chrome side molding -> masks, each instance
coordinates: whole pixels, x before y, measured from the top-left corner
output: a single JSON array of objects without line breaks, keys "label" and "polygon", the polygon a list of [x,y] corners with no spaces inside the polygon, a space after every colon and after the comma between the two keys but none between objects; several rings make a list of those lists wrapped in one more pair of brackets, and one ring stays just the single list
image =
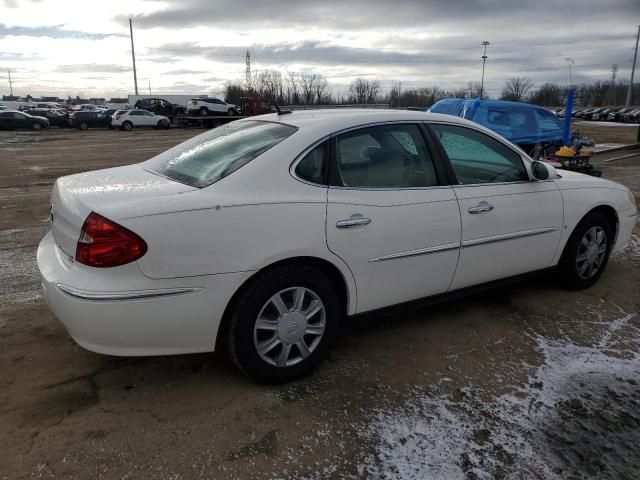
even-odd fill
[{"label": "chrome side molding", "polygon": [[117,301],[128,300],[145,299],[191,293],[201,290],[201,288],[175,288],[148,290],[116,292],[98,292],[79,289],[61,284],[55,285],[64,293],[72,297],[83,300],[94,301]]}]

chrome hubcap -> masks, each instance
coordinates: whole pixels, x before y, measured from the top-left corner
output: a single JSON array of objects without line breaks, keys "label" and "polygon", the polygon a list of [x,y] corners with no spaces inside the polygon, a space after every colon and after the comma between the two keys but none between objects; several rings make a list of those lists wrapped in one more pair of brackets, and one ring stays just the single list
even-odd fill
[{"label": "chrome hubcap", "polygon": [[606,254],[607,244],[606,234],[602,228],[598,226],[594,226],[587,231],[583,237],[578,247],[576,262],[577,272],[580,278],[584,279],[588,279],[592,277],[598,272],[602,265]]},{"label": "chrome hubcap", "polygon": [[285,367],[297,364],[310,356],[313,351],[318,347],[325,330],[326,315],[325,307],[320,298],[315,292],[303,287],[291,287],[275,294],[265,303],[257,317],[254,327],[254,345],[260,358],[269,364],[279,367]]}]

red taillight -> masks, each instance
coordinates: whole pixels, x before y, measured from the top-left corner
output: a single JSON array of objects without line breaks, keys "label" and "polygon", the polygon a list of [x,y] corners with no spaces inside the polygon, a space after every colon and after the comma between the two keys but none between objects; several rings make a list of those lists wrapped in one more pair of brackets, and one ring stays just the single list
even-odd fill
[{"label": "red taillight", "polygon": [[101,268],[120,266],[141,258],[147,252],[147,244],[138,235],[92,211],[84,222],[77,245],[75,259],[78,262],[89,266]]},{"label": "red taillight", "polygon": [[115,118],[115,120],[119,120],[121,117],[121,115],[116,115]]}]

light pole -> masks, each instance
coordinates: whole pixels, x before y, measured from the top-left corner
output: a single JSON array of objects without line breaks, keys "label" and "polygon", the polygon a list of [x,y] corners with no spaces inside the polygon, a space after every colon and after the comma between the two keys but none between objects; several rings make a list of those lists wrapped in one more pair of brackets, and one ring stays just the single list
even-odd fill
[{"label": "light pole", "polygon": [[136,65],[135,56],[134,43],[132,25],[132,20],[133,19],[129,18],[130,33],[131,45],[131,49],[133,68],[134,80],[135,94],[138,95],[138,87],[137,78]]},{"label": "light pole", "polygon": [[573,85],[572,78],[572,68],[571,68],[575,63],[576,62],[572,59],[568,57],[566,57],[567,64],[568,64],[570,79],[570,85],[569,87],[570,89]]},{"label": "light pole", "polygon": [[483,97],[484,83],[485,65],[487,57],[486,52],[487,48],[490,44],[490,42],[488,41],[483,41],[482,44],[484,48],[484,52],[482,57],[483,61],[482,72],[482,78],[481,82],[480,99],[484,98]]}]

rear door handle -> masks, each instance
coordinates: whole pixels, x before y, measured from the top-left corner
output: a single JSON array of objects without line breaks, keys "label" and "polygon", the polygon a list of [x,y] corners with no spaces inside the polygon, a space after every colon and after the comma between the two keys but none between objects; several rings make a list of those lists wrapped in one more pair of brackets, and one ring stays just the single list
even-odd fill
[{"label": "rear door handle", "polygon": [[495,207],[491,205],[485,201],[481,201],[477,206],[469,208],[468,211],[471,214],[477,214],[492,211]]},{"label": "rear door handle", "polygon": [[358,214],[354,214],[348,219],[340,220],[336,222],[336,227],[340,229],[348,228],[356,226],[360,226],[367,225],[371,223],[371,219],[363,217],[363,216]]}]

